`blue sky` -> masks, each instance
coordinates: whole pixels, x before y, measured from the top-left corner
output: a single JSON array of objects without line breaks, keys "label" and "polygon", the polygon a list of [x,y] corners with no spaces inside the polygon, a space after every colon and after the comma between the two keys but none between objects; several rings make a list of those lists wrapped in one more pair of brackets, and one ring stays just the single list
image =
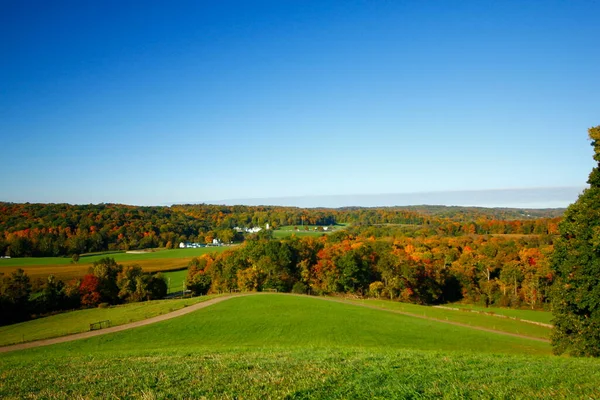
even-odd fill
[{"label": "blue sky", "polygon": [[[233,199],[308,197],[512,189],[583,187],[594,164],[586,130],[600,123],[600,54],[598,50],[600,3],[589,1],[334,1],[186,1],[6,1],[0,2],[0,143],[0,200],[19,202],[120,203],[148,205]],[[557,198],[548,198],[547,205],[556,205]]]}]

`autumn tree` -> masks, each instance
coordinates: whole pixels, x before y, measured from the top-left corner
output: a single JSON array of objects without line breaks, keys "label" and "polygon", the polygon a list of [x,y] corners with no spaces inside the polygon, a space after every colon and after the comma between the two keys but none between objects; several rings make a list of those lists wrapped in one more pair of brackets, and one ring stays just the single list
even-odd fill
[{"label": "autumn tree", "polygon": [[82,306],[87,307],[94,307],[98,305],[101,300],[100,285],[100,279],[92,274],[86,274],[83,278],[80,284],[78,291],[81,297],[80,301]]},{"label": "autumn tree", "polygon": [[142,269],[139,265],[131,265],[125,267],[117,276],[117,285],[119,289],[118,295],[120,299],[126,302],[136,302],[145,300],[148,296],[147,287],[147,280]]},{"label": "autumn tree", "polygon": [[207,294],[210,289],[212,282],[211,276],[207,268],[212,261],[209,255],[205,255],[199,258],[193,258],[188,264],[188,270],[185,282],[186,288],[192,291],[196,295],[202,295]]},{"label": "autumn tree", "polygon": [[600,126],[587,130],[595,153],[593,157],[597,164],[590,174],[588,181],[589,186],[565,212],[563,221],[559,224],[560,238],[556,241],[552,264],[552,268],[556,276],[553,294],[554,329],[552,333],[553,351],[558,354],[566,352],[576,356],[600,356]]},{"label": "autumn tree", "polygon": [[54,275],[49,275],[43,285],[40,294],[36,300],[36,312],[40,312],[43,313],[62,309],[66,304],[63,290],[65,285],[61,280],[56,279]]},{"label": "autumn tree", "polygon": [[119,300],[119,288],[117,284],[117,276],[122,271],[123,267],[114,260],[114,258],[105,257],[93,263],[93,265],[90,269],[89,272],[98,278],[99,284],[99,290],[102,302],[107,302],[113,304],[117,303]]},{"label": "autumn tree", "polygon": [[30,310],[29,303],[29,298],[31,291],[31,287],[30,278],[22,269],[18,269],[9,276],[4,276],[0,274],[0,323],[14,322],[28,319]]}]

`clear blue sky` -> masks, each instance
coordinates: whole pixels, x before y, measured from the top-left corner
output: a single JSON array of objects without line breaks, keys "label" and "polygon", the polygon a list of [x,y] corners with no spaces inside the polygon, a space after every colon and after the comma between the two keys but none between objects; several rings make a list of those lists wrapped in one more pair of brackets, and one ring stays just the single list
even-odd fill
[{"label": "clear blue sky", "polygon": [[243,198],[263,198],[526,188],[584,187],[593,162],[586,129],[600,123],[600,2],[594,1],[239,1],[47,1],[3,0],[0,5],[0,200],[19,202],[120,203],[149,205]]}]

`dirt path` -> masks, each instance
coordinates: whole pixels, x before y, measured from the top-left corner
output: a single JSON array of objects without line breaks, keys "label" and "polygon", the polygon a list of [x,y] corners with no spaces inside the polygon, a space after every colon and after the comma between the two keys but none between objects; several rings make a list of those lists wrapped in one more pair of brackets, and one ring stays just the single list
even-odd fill
[{"label": "dirt path", "polygon": [[0,353],[8,352],[43,346],[66,342],[93,337],[126,330],[147,325],[181,316],[212,305],[235,297],[245,296],[249,294],[240,294],[223,297],[219,297],[182,308],[176,311],[139,321],[98,330],[69,335],[55,338],[39,340],[20,344],[11,345],[0,347]]},{"label": "dirt path", "polygon": [[[246,293],[216,298],[189,306],[176,311],[147,319],[104,329],[65,336],[0,347],[0,353],[8,352],[66,342],[98,336],[152,324],[158,322],[178,317],[232,298],[264,293]],[[496,334],[549,343],[551,342],[547,339],[539,338],[481,327],[419,315],[365,304],[361,304],[350,301],[328,297],[314,296],[309,297],[334,302],[350,305],[394,313],[407,316],[436,322],[443,323]],[[295,296],[308,297],[305,295],[299,295],[287,294]]]}]

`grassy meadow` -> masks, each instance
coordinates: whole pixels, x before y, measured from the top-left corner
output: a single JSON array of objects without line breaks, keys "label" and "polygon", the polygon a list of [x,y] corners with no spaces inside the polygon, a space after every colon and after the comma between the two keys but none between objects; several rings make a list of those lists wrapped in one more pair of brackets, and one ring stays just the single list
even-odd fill
[{"label": "grassy meadow", "polygon": [[486,313],[491,313],[519,319],[543,323],[547,324],[551,324],[552,316],[552,312],[545,311],[522,309],[516,309],[496,307],[484,307],[475,305],[456,303],[454,304],[446,304],[445,306],[462,310],[473,310]]},{"label": "grassy meadow", "polygon": [[24,322],[0,327],[0,346],[51,338],[88,331],[90,323],[106,320],[111,320],[111,326],[115,326],[146,319],[180,309],[187,306],[208,300],[222,295],[212,295],[183,299],[161,300],[133,303],[103,308],[95,308],[79,310],[68,312]]},{"label": "grassy meadow", "polygon": [[187,275],[188,269],[180,269],[182,270],[170,271],[163,273],[163,276],[167,279],[168,285],[168,294],[177,293],[183,291],[183,284]]},{"label": "grassy meadow", "polygon": [[[550,339],[551,329],[546,327],[532,324],[517,320],[501,318],[483,313],[476,313],[450,310],[446,309],[385,300],[367,299],[363,300],[343,300],[347,302],[394,311],[397,311],[440,320],[459,323],[475,327],[500,331],[515,334],[528,336],[545,339]],[[545,315],[539,319],[547,318],[545,314],[550,314],[550,313],[539,311]]]},{"label": "grassy meadow", "polygon": [[300,237],[319,237],[330,234],[337,231],[342,230],[346,228],[347,224],[337,224],[333,226],[334,227],[329,226],[327,231],[322,231],[314,230],[319,227],[316,225],[298,225],[282,226],[277,229],[272,231],[274,238],[279,239],[289,237],[293,235]]},{"label": "grassy meadow", "polygon": [[44,278],[51,274],[55,275],[58,279],[67,280],[84,276],[93,262],[105,257],[115,258],[116,262],[124,265],[139,264],[144,270],[150,272],[174,270],[184,268],[192,258],[213,252],[223,252],[230,247],[207,247],[195,249],[168,249],[136,253],[117,253],[85,256],[81,257],[78,263],[72,263],[70,258],[60,257],[25,258],[0,259],[0,272],[8,274],[21,267],[32,279],[39,278]]},{"label": "grassy meadow", "polygon": [[105,398],[109,397],[156,398],[435,398],[596,398],[600,378],[600,363],[596,360],[552,357],[549,344],[410,317],[385,311],[303,296],[265,294],[230,299],[179,318],[109,335],[0,355],[0,398],[64,398],[68,397]]}]

